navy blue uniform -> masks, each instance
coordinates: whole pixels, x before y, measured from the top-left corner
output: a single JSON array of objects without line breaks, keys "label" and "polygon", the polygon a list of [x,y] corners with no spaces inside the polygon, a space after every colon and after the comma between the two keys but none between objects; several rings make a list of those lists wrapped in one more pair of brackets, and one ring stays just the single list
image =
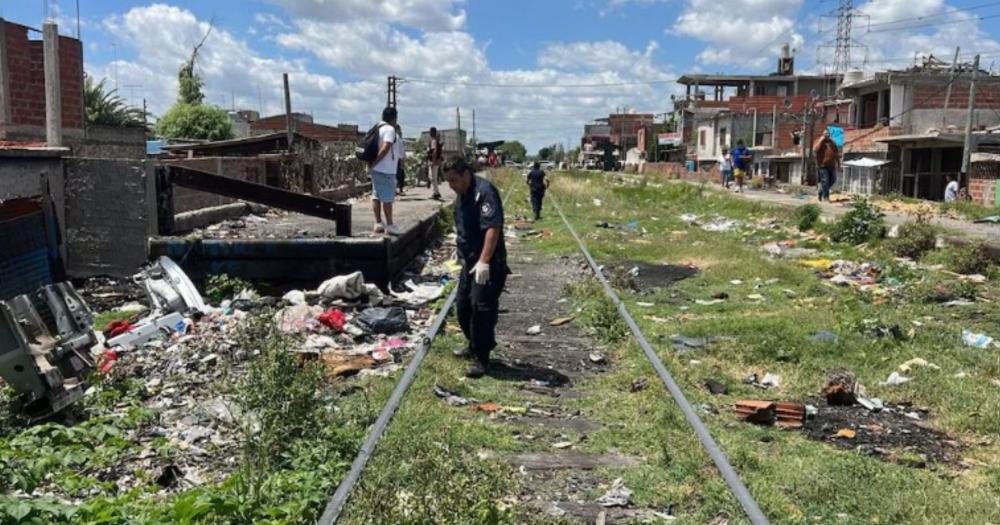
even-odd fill
[{"label": "navy blue uniform", "polygon": [[540,215],[542,207],[542,203],[546,189],[545,184],[545,172],[540,169],[532,169],[527,176],[530,191],[532,208],[536,220],[541,219]]},{"label": "navy blue uniform", "polygon": [[[469,190],[456,198],[455,213],[458,254],[462,264],[456,302],[456,311],[459,323],[468,342],[472,354],[483,364],[488,364],[490,351],[496,346],[495,332],[499,311],[499,297],[504,288],[509,270],[503,232],[504,212],[499,194],[492,182],[474,175]],[[490,264],[490,277],[485,285],[478,285],[470,273],[479,258],[485,243],[486,230],[497,227],[499,236]]]}]

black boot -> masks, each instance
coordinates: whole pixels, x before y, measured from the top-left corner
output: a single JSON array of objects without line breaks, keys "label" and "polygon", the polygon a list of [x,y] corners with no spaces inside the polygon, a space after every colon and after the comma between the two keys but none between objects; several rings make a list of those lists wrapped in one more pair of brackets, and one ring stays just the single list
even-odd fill
[{"label": "black boot", "polygon": [[464,375],[469,378],[476,379],[480,378],[486,374],[488,370],[489,366],[488,361],[484,362],[477,359],[470,366]]}]

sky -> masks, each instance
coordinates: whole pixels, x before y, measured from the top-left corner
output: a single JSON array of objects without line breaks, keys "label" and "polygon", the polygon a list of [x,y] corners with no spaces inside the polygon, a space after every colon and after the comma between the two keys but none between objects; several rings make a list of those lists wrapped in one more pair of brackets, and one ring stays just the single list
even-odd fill
[{"label": "sky", "polygon": [[[682,92],[674,80],[683,73],[771,73],[782,42],[795,49],[797,71],[815,73],[831,69],[836,21],[836,0],[167,0],[79,0],[79,27],[85,50],[85,71],[115,88],[125,101],[140,106],[145,98],[152,115],[159,116],[176,101],[177,70],[211,26],[211,32],[198,56],[196,70],[204,80],[207,101],[228,108],[259,110],[265,115],[283,112],[282,72],[290,75],[293,111],[310,113],[319,124],[354,123],[365,129],[376,122],[386,101],[386,77],[401,77],[397,103],[404,135],[412,136],[429,127],[454,128],[458,106],[464,129],[471,129],[474,111],[478,140],[521,140],[531,152],[550,144],[577,146],[585,123],[624,107],[628,111],[662,114],[671,110],[671,96]],[[911,65],[915,56],[933,54],[949,61],[959,45],[963,61],[980,52],[984,69],[1000,69],[1000,0],[870,0],[857,2],[852,35],[858,47],[851,49],[852,65],[870,71]],[[50,16],[67,36],[77,36],[77,0],[0,0],[0,17],[36,28]]]}]

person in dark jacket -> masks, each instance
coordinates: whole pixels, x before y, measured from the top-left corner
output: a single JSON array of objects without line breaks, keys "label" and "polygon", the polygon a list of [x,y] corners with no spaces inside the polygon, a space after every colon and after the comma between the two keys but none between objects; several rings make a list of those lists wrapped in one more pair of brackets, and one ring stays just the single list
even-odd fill
[{"label": "person in dark jacket", "polygon": [[495,330],[499,314],[499,297],[504,288],[509,271],[503,231],[504,213],[499,192],[491,182],[474,174],[471,165],[460,155],[449,159],[443,166],[447,182],[457,195],[454,208],[458,253],[462,267],[457,291],[456,310],[459,323],[467,341],[467,347],[455,355],[475,358],[465,376],[477,379],[488,372],[490,364],[490,353],[496,345]]},{"label": "person in dark jacket", "polygon": [[532,169],[527,176],[527,183],[529,187],[532,208],[536,221],[541,220],[541,210],[545,192],[549,184],[544,171],[540,169],[540,164],[535,162]]},{"label": "person in dark jacket", "polygon": [[818,168],[818,178],[819,186],[818,201],[830,201],[830,189],[835,184],[837,169],[840,164],[840,154],[839,149],[831,137],[829,130],[824,130],[823,135],[814,147],[814,151]]}]

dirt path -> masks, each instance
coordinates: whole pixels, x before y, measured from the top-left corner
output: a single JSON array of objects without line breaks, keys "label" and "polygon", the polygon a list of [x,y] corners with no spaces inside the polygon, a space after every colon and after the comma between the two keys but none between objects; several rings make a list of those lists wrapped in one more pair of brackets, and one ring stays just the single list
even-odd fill
[{"label": "dirt path", "polygon": [[[532,251],[528,243],[516,243],[511,246],[510,265],[515,275],[508,281],[498,328],[498,340],[502,342],[493,356],[501,363],[491,376],[510,380],[504,383],[511,397],[532,408],[522,417],[505,422],[516,427],[513,431],[543,447],[539,440],[559,438],[547,450],[513,455],[505,457],[525,478],[525,488],[520,496],[522,503],[536,507],[552,516],[592,524],[596,522],[615,523],[644,512],[638,509],[603,506],[596,501],[612,483],[619,469],[641,464],[640,458],[620,454],[610,450],[600,453],[590,453],[576,450],[588,435],[601,429],[602,425],[572,407],[573,401],[590,394],[580,387],[613,365],[606,360],[606,351],[571,322],[557,326],[549,324],[552,320],[573,315],[572,306],[564,291],[565,285],[587,278],[580,257],[545,255]],[[541,324],[542,334],[526,335],[526,329],[535,324]]]}]

